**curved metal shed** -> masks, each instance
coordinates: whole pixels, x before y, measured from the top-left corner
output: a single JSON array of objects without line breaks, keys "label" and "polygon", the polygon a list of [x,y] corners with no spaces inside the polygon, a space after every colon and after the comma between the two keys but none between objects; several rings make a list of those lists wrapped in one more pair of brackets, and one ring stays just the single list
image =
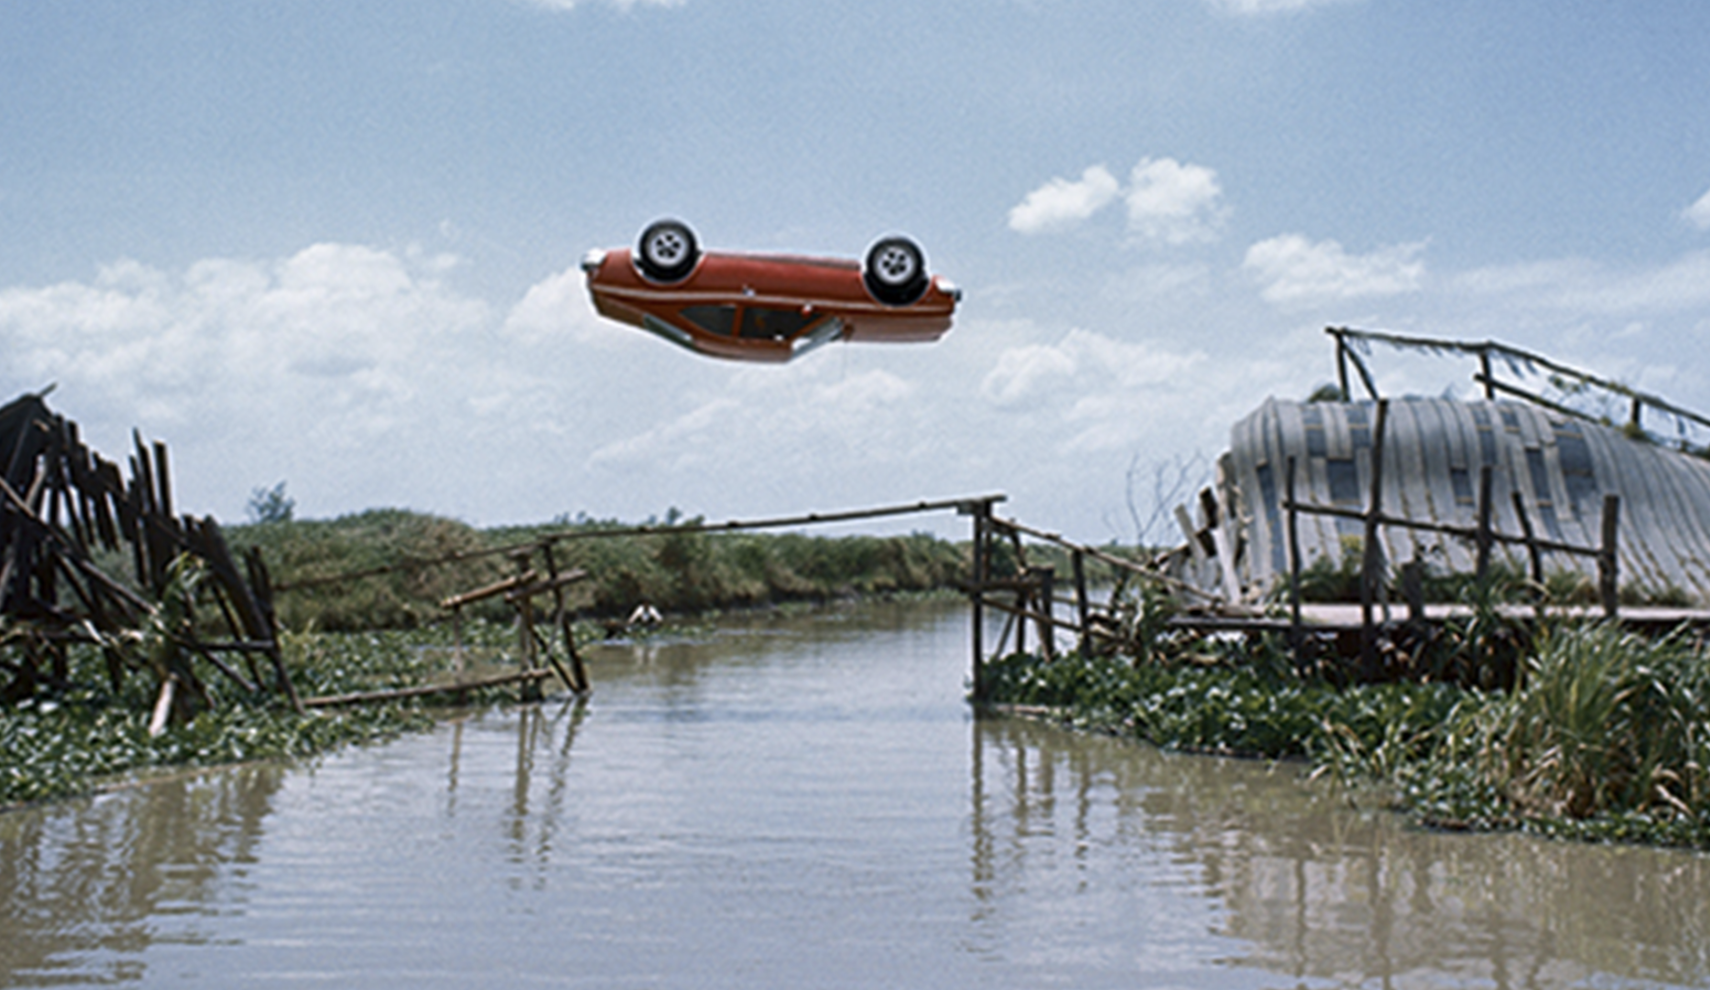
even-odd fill
[{"label": "curved metal shed", "polygon": [[[1710,462],[1628,437],[1620,430],[1520,402],[1408,398],[1389,400],[1382,450],[1382,513],[1419,521],[1475,527],[1480,469],[1492,467],[1492,528],[1499,533],[1522,534],[1511,493],[1517,492],[1536,533],[1542,539],[1594,549],[1599,545],[1603,495],[1620,495],[1619,570],[1621,583],[1656,591],[1677,587],[1702,603],[1710,600]],[[1363,511],[1370,500],[1376,402],[1301,402],[1272,399],[1233,427],[1230,450],[1219,460],[1219,500],[1224,507],[1223,545],[1235,545],[1235,572],[1245,600],[1264,598],[1286,581],[1289,564],[1283,504],[1288,458],[1296,459],[1296,501]],[[1450,535],[1386,525],[1379,530],[1387,562],[1397,563],[1420,558],[1439,571],[1472,571],[1476,551],[1469,540]],[[1301,512],[1297,520],[1303,566],[1322,556],[1340,563],[1347,537],[1357,546],[1364,529],[1362,521]],[[1595,578],[1594,558],[1546,551],[1544,570],[1574,570]],[[1524,550],[1499,547],[1493,553],[1524,567]]]}]

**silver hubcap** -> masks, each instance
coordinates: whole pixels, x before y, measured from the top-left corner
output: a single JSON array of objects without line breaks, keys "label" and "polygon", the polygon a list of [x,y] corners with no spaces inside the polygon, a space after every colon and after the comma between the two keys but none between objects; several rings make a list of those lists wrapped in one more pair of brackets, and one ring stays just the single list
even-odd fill
[{"label": "silver hubcap", "polygon": [[646,248],[649,260],[657,264],[668,267],[679,263],[687,254],[687,241],[679,232],[672,230],[656,232],[649,238]]},{"label": "silver hubcap", "polygon": [[904,248],[893,246],[882,249],[875,262],[875,276],[887,285],[901,285],[913,278],[916,273],[916,264],[913,255]]}]

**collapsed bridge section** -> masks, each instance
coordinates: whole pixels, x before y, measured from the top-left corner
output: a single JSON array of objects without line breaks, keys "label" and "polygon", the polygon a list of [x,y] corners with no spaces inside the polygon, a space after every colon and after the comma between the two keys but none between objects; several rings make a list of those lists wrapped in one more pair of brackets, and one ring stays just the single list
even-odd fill
[{"label": "collapsed bridge section", "polygon": [[266,569],[258,552],[250,551],[239,568],[212,516],[174,515],[167,451],[164,443],[145,444],[137,433],[126,473],[85,446],[76,424],[51,411],[43,394],[25,394],[0,408],[0,704],[14,705],[31,698],[42,688],[71,691],[67,649],[79,644],[97,648],[106,662],[107,688],[118,694],[132,677],[146,677],[156,698],[154,732],[169,719],[183,719],[216,701],[208,680],[214,674],[247,695],[275,691],[295,705],[298,701],[280,656]]}]

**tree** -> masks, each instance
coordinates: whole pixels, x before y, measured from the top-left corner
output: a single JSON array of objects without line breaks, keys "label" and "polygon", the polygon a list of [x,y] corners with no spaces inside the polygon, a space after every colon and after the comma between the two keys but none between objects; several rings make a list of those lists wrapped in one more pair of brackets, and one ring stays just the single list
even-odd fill
[{"label": "tree", "polygon": [[286,482],[282,480],[271,488],[260,487],[254,488],[247,504],[248,516],[252,522],[260,523],[287,522],[293,520],[295,501],[286,495]]}]

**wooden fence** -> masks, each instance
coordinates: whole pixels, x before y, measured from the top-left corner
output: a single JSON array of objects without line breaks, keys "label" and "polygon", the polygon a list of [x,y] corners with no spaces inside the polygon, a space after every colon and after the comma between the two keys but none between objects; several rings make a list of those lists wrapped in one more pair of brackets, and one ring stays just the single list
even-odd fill
[{"label": "wooden fence", "polygon": [[[1296,459],[1290,456],[1285,467],[1283,506],[1286,513],[1291,617],[1290,641],[1298,646],[1302,632],[1301,573],[1302,562],[1298,534],[1298,514],[1305,513],[1358,520],[1364,524],[1360,581],[1362,657],[1370,665],[1375,642],[1374,602],[1383,589],[1382,575],[1386,569],[1379,533],[1384,526],[1433,532],[1470,540],[1476,548],[1474,581],[1482,588],[1488,580],[1491,548],[1498,543],[1525,546],[1530,564],[1530,577],[1540,592],[1544,582],[1543,553],[1554,552],[1591,557],[1597,560],[1599,598],[1606,617],[1615,618],[1618,613],[1618,527],[1620,496],[1606,493],[1602,505],[1600,547],[1584,547],[1541,538],[1535,532],[1518,489],[1512,492],[1512,505],[1523,532],[1517,536],[1493,530],[1492,466],[1481,466],[1476,507],[1476,525],[1469,527],[1392,516],[1383,511],[1383,448],[1389,401],[1378,398],[1371,451],[1371,478],[1367,508],[1361,510],[1299,502],[1295,497]],[[1412,618],[1422,619],[1424,610],[1419,564],[1413,561],[1403,568],[1403,587]]]},{"label": "wooden fence", "polygon": [[[0,659],[0,702],[15,703],[32,697],[39,686],[69,690],[66,648],[73,643],[94,643],[105,656],[110,689],[118,691],[133,671],[158,678],[156,707],[150,730],[158,732],[169,717],[183,719],[212,698],[193,660],[199,660],[247,694],[275,690],[301,708],[279,652],[267,570],[258,553],[249,554],[241,571],[214,519],[174,514],[167,450],[163,443],[146,444],[135,434],[127,481],[117,465],[96,455],[82,442],[76,425],[48,409],[43,394],[27,394],[0,408],[0,613],[15,659]],[[217,612],[225,637],[203,639],[193,610],[198,603]],[[162,645],[145,657],[127,647],[140,630],[148,630]],[[104,569],[116,558],[131,565],[133,583],[122,581]],[[258,656],[269,662],[266,672],[256,662]]]}]

